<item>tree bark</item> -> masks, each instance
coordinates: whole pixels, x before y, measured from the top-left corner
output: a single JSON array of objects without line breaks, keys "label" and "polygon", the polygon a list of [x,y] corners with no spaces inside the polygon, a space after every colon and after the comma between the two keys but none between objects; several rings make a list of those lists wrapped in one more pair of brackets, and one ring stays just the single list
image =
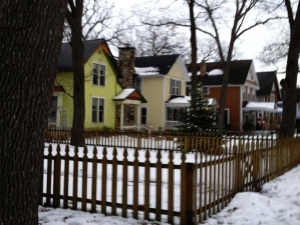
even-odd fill
[{"label": "tree bark", "polygon": [[290,20],[290,25],[291,31],[290,38],[290,42],[287,61],[286,72],[286,77],[284,81],[283,88],[284,92],[283,99],[283,108],[282,121],[280,126],[280,130],[279,137],[293,137],[295,129],[296,109],[296,93],[297,77],[299,69],[298,60],[299,60],[300,42],[300,10],[299,3],[298,8],[296,16],[294,21]]},{"label": "tree bark", "polygon": [[190,22],[191,37],[190,40],[192,53],[191,54],[191,70],[192,74],[191,83],[191,95],[192,99],[196,99],[196,90],[198,82],[197,77],[197,51],[196,32],[196,28],[194,14],[194,0],[190,0],[188,3],[189,8]]},{"label": "tree bark", "polygon": [[73,113],[73,122],[72,129],[71,144],[77,146],[84,146],[84,130],[85,108],[85,91],[84,86],[85,82],[84,69],[84,47],[82,39],[82,18],[83,2],[82,0],[78,0],[76,6],[77,7],[71,7],[72,11],[67,13],[67,20],[70,26],[72,35],[70,44],[72,48],[73,75],[74,84],[73,95],[74,96],[73,101],[74,108]]},{"label": "tree bark", "polygon": [[27,225],[38,224],[38,211],[39,189],[41,178],[45,131],[49,114],[52,89],[55,80],[58,58],[60,51],[64,18],[67,4],[66,0],[53,1],[3,0],[0,5],[0,119],[0,224],[6,225],[17,224]]}]

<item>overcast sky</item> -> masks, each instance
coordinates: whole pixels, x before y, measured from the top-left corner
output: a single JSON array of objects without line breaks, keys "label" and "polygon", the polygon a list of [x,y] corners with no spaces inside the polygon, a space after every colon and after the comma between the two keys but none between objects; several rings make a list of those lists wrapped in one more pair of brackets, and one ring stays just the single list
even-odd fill
[{"label": "overcast sky", "polygon": [[[276,70],[276,66],[266,66],[261,63],[257,58],[259,54],[262,50],[266,42],[275,36],[271,29],[266,26],[261,25],[249,31],[242,35],[238,42],[237,41],[239,51],[243,54],[242,59],[254,59],[255,68],[257,72],[264,71]],[[124,15],[129,14],[132,8],[137,8],[137,6],[141,7],[148,1],[142,0],[126,0],[128,1],[120,0],[115,0],[115,11],[119,13]],[[285,71],[285,63],[279,63],[276,65],[279,69],[278,71]],[[208,38],[203,34],[197,32],[197,38],[199,39],[204,38]],[[280,81],[285,75],[278,75]],[[188,15],[188,8],[186,8],[187,13]],[[187,38],[187,43],[190,40]],[[298,85],[300,80],[298,79]]]}]

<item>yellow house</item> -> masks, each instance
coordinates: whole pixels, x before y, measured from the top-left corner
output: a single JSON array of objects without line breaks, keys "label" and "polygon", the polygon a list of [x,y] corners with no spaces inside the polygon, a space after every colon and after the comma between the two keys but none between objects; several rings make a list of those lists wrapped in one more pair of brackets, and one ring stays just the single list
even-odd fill
[{"label": "yellow house", "polygon": [[[85,84],[85,120],[84,124],[85,128],[91,128],[105,126],[115,128],[116,124],[116,100],[113,99],[125,90],[124,89],[117,79],[123,77],[116,61],[112,55],[105,40],[100,39],[98,40],[84,41],[84,62]],[[73,82],[72,53],[71,46],[65,42],[62,46],[58,67],[58,71],[53,92],[49,122],[49,127],[67,127],[72,125],[73,117]],[[139,105],[142,101],[138,101],[134,103]]]},{"label": "yellow house", "polygon": [[[180,104],[180,100],[172,104],[172,99],[176,98],[180,98],[184,99],[186,88],[186,82],[190,80],[187,69],[181,56],[177,54],[171,55],[152,56],[144,57],[134,57],[134,48],[127,47],[129,48],[121,48],[119,55],[119,63],[123,75],[122,84],[127,88],[131,85],[137,89],[147,100],[147,103],[141,104],[140,115],[140,123],[144,126],[155,130],[160,129],[171,129],[178,124],[178,116],[183,107],[188,107],[188,104]],[[131,59],[132,63],[128,63]]]}]

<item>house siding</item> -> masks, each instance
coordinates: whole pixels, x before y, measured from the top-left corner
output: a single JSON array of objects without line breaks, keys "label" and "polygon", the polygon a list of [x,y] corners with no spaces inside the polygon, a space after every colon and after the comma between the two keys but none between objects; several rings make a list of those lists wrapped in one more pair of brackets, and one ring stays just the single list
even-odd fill
[{"label": "house siding", "polygon": [[142,104],[141,106],[144,107],[148,107],[148,125],[153,127],[153,129],[158,129],[159,127],[163,127],[162,120],[163,122],[163,92],[164,90],[163,85],[163,81],[164,77],[160,76],[162,77],[146,77],[142,78],[142,88],[143,96],[147,99],[147,103]]},{"label": "house siding", "polygon": [[[240,104],[240,87],[228,87],[227,91],[227,95],[225,107],[230,109],[230,130],[240,130],[240,107],[242,107]],[[210,87],[210,94],[209,94],[204,97],[209,98],[215,98],[219,105],[219,102],[221,94],[221,88],[219,87]]]}]

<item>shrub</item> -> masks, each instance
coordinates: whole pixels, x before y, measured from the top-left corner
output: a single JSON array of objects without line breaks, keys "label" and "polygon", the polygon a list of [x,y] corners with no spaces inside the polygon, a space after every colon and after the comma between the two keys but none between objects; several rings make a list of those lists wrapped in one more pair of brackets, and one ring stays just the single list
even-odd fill
[{"label": "shrub", "polygon": [[247,132],[255,130],[255,128],[253,124],[248,120],[246,120],[246,121],[243,125],[243,129],[246,133]]}]

